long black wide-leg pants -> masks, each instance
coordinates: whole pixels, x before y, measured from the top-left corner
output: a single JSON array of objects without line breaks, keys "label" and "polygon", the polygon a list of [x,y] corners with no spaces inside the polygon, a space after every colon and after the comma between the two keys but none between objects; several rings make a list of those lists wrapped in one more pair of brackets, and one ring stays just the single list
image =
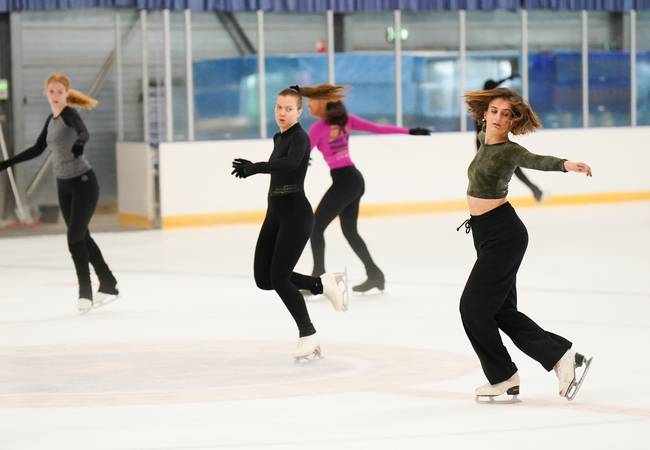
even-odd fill
[{"label": "long black wide-leg pants", "polygon": [[517,368],[503,344],[499,330],[508,335],[516,346],[526,354],[540,363],[549,372],[572,344],[565,338],[544,330],[532,320],[517,309],[516,275],[525,253],[528,241],[527,230],[510,204],[506,203],[480,216],[472,216],[470,222],[477,258],[463,292],[460,302],[460,313],[465,331],[479,359],[484,372],[491,385],[507,380],[516,372]]}]

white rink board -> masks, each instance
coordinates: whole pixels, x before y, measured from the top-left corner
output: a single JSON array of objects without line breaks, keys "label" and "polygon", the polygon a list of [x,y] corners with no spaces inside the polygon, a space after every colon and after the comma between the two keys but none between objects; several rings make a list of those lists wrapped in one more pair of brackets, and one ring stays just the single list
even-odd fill
[{"label": "white rink board", "polygon": [[[365,204],[408,203],[463,199],[467,186],[466,170],[475,152],[473,133],[438,133],[429,137],[401,135],[355,135],[349,140],[352,158],[366,180]],[[160,145],[161,217],[265,210],[269,175],[256,175],[243,180],[230,175],[232,159],[239,157],[255,161],[267,160],[272,150],[272,139],[228,141],[164,143]],[[650,177],[647,172],[650,162],[650,127],[615,128],[556,130],[541,130],[531,135],[513,138],[534,153],[551,155],[591,164],[595,176],[588,180],[583,175],[526,171],[530,178],[542,187],[551,186],[553,196],[580,194],[650,191]],[[306,181],[306,193],[314,208],[331,182],[329,172],[319,152],[314,150]],[[510,195],[531,195],[522,183],[512,182]]]}]

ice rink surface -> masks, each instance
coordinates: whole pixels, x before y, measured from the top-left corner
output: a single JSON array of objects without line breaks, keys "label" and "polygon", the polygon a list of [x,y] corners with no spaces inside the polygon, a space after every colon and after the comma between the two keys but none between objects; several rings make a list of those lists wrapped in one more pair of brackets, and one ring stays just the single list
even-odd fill
[{"label": "ice rink surface", "polygon": [[[521,373],[521,402],[508,405],[475,404],[472,390],[486,381],[463,330],[458,311],[459,298],[475,257],[471,236],[455,229],[467,216],[457,213],[360,220],[360,230],[388,281],[384,295],[352,297],[349,313],[337,313],[321,297],[308,300],[308,308],[321,339],[324,360],[296,366],[290,356],[297,339],[296,327],[276,294],[256,289],[252,275],[253,252],[259,225],[181,230],[99,233],[94,236],[119,280],[122,299],[82,317],[76,311],[76,282],[64,235],[0,239],[0,450],[63,450],[352,449],[650,449],[650,361],[650,202],[587,206],[526,208],[518,210],[530,234],[529,248],[518,276],[519,308],[546,329],[569,338],[577,351],[595,358],[578,398],[571,403],[557,395],[557,379],[503,338]],[[328,270],[347,268],[353,283],[364,279],[362,267],[342,237],[337,221],[326,231]],[[311,251],[307,248],[297,270],[311,272]]]}]

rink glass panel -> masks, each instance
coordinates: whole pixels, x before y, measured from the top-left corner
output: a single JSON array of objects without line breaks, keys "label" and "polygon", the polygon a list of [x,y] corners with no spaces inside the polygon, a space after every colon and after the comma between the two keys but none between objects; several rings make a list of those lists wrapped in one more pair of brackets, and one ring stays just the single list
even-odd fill
[{"label": "rink glass panel", "polygon": [[335,54],[335,79],[337,83],[346,85],[350,87],[346,103],[349,111],[375,122],[390,124],[396,124],[395,89],[395,76],[394,43],[388,40],[387,30],[394,25],[394,12],[375,12],[346,14],[343,16],[344,32],[344,41],[341,45],[344,51]]},{"label": "rink glass panel", "polygon": [[650,11],[644,11],[637,14],[637,77],[637,119],[638,125],[650,125]]},{"label": "rink glass panel", "polygon": [[[482,89],[486,79],[499,80],[520,73],[521,27],[521,16],[519,12],[499,11],[468,11],[466,18],[466,41],[467,51],[466,74],[466,90],[475,90]],[[503,83],[500,87],[509,87],[521,93],[521,76]],[[474,130],[473,120],[467,114],[467,130]]]},{"label": "rink glass panel", "polygon": [[[268,13],[264,15],[266,59],[266,87],[267,127],[269,136],[273,135],[278,129],[274,116],[274,107],[277,93],[292,85],[309,85],[326,83],[328,78],[326,49],[327,35],[327,22],[325,14],[295,14]],[[306,130],[316,119],[312,118],[307,109],[307,99],[304,99],[304,109],[300,121]]]},{"label": "rink glass panel", "polygon": [[545,128],[565,128],[582,127],[581,42],[581,16],[578,12],[536,11],[530,11],[528,15],[529,69],[529,94],[531,104],[540,118]]},{"label": "rink glass panel", "polygon": [[[192,12],[192,38],[195,120],[195,133],[198,140],[257,138],[259,134],[259,106],[257,64],[257,54],[243,54],[224,28],[216,12]],[[255,13],[233,13],[233,17],[254,49],[257,49],[257,19]]]}]

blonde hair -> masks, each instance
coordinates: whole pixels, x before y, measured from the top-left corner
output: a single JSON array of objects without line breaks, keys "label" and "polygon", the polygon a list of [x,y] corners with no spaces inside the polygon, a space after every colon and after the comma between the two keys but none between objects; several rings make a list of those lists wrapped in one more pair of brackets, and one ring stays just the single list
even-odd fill
[{"label": "blonde hair", "polygon": [[529,104],[528,105],[520,95],[508,88],[497,88],[489,90],[483,90],[466,92],[464,96],[469,111],[472,115],[473,119],[478,123],[482,122],[489,105],[494,99],[501,98],[510,102],[513,114],[513,122],[510,131],[514,135],[518,135],[530,133],[541,127],[542,125],[538,117]]},{"label": "blonde hair", "polygon": [[70,106],[86,109],[92,109],[98,104],[97,100],[81,92],[71,88],[69,79],[64,73],[53,73],[45,80],[45,87],[47,89],[48,85],[55,82],[63,85],[68,92],[67,103]]}]

